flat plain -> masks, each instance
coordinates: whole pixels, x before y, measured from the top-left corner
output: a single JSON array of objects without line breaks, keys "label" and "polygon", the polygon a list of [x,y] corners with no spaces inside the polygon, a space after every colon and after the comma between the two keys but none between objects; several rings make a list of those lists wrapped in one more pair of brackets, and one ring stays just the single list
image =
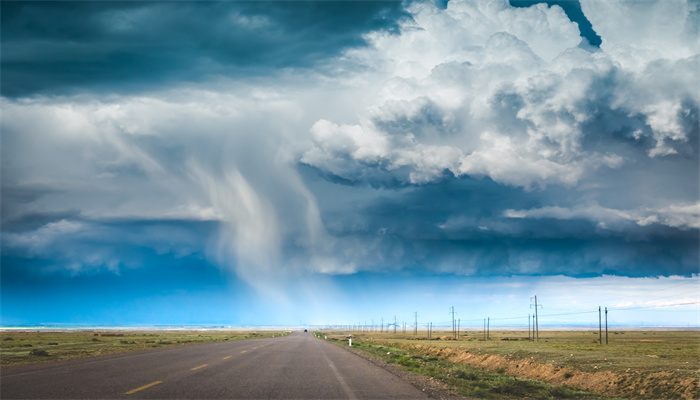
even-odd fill
[{"label": "flat plain", "polygon": [[[359,351],[387,363],[445,384],[448,392],[456,396],[505,399],[522,398],[566,398],[589,399],[624,398],[664,399],[700,399],[700,331],[614,331],[609,333],[607,345],[603,336],[601,345],[599,331],[541,331],[539,341],[529,340],[527,331],[491,331],[486,341],[483,332],[472,331],[460,332],[460,339],[454,339],[451,332],[434,332],[429,339],[424,333],[353,332],[353,351]],[[3,367],[56,360],[73,359],[209,342],[226,342],[287,336],[289,331],[126,331],[51,331],[0,332],[0,360]],[[316,337],[348,347],[348,332],[317,331]]]},{"label": "flat plain", "polygon": [[[429,340],[424,332],[400,334],[381,332],[353,332],[353,348],[397,364],[412,371],[451,382],[460,395],[482,398],[503,398],[514,397],[498,388],[479,387],[488,376],[475,377],[474,373],[483,372],[563,386],[611,397],[662,399],[700,399],[700,334],[697,330],[681,331],[609,331],[607,346],[604,332],[601,345],[599,331],[540,331],[539,341],[528,340],[528,331],[491,331],[487,341],[483,332],[474,331],[462,332],[456,341],[451,332],[434,332]],[[318,332],[319,337],[347,345],[347,332]],[[515,398],[527,396],[527,392],[511,391]],[[579,393],[571,396],[586,398],[586,394]]]},{"label": "flat plain", "polygon": [[156,331],[128,331],[5,331],[0,333],[0,366],[6,366],[53,360],[69,359],[103,355],[132,351],[196,343],[203,343],[265,338],[290,334],[286,331],[221,331],[213,330],[191,331],[174,331],[170,330]]},{"label": "flat plain", "polygon": [[296,332],[282,337],[203,343],[69,360],[11,366],[0,368],[0,398],[7,399],[390,399],[401,400],[430,398],[428,394],[386,370],[333,344],[314,338],[311,333]]}]

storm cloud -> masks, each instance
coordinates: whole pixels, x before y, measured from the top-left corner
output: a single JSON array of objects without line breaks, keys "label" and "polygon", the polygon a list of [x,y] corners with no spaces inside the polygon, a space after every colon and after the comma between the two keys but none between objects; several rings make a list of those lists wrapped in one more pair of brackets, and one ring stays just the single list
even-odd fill
[{"label": "storm cloud", "polygon": [[[451,253],[455,265],[475,265],[496,273],[603,273],[692,273],[696,268],[698,216],[698,113],[696,32],[698,15],[694,4],[645,2],[644,6],[619,1],[599,8],[597,2],[583,2],[582,8],[603,40],[599,50],[581,49],[579,31],[560,8],[540,4],[517,10],[502,1],[452,2],[443,11],[429,3],[416,3],[408,8],[414,18],[402,22],[400,35],[380,33],[369,35],[371,46],[347,53],[348,57],[374,67],[383,76],[374,103],[358,116],[358,122],[341,124],[321,118],[311,129],[316,146],[301,157],[303,162],[350,184],[378,187],[416,187],[415,192],[430,192],[424,185],[446,185],[449,181],[467,178],[494,182],[510,207],[484,198],[475,202],[489,204],[488,217],[468,203],[462,211],[456,207],[446,211],[446,220],[462,223],[421,225],[425,234],[435,225],[452,229],[451,234],[473,236],[471,240],[436,250],[426,261]],[[616,20],[630,14],[650,23],[622,29]],[[516,206],[519,198],[528,198],[533,206]],[[436,196],[436,207],[446,207],[444,196]],[[507,193],[506,186],[523,189]],[[684,21],[667,29],[671,21]]]},{"label": "storm cloud", "polygon": [[[505,0],[451,1],[442,8],[430,2],[262,2],[107,2],[51,3],[13,2],[2,4],[2,231],[3,269],[33,268],[39,273],[116,273],[131,268],[153,268],[155,257],[202,259],[264,291],[272,283],[309,276],[356,274],[362,272],[479,276],[545,275],[650,277],[697,274],[700,207],[698,196],[699,79],[697,42],[698,16],[697,2],[581,2],[580,10],[592,27],[584,39],[580,26],[559,6],[542,3],[516,9]],[[601,43],[590,43],[594,32]]]},{"label": "storm cloud", "polygon": [[364,45],[363,33],[371,29],[396,29],[396,20],[404,15],[400,2],[313,2],[297,3],[281,2],[269,3],[252,1],[188,2],[58,2],[6,2],[2,8],[2,95],[13,97],[37,94],[119,93],[123,94],[155,90],[171,84],[212,82],[223,77],[245,79],[268,76],[286,68],[310,68],[327,58],[338,54],[346,48]]}]

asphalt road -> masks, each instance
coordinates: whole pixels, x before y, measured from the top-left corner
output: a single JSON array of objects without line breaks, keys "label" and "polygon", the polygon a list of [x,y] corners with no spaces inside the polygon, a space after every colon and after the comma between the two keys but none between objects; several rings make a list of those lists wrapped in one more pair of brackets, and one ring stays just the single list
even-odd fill
[{"label": "asphalt road", "polygon": [[204,344],[165,349],[148,352],[125,354],[96,359],[76,360],[45,365],[35,364],[18,369],[6,368],[0,371],[0,399],[30,398],[35,399],[175,399],[189,398],[194,399],[414,399],[429,398],[426,394],[387,371],[337,346],[315,338],[311,333],[294,333],[286,337]]}]

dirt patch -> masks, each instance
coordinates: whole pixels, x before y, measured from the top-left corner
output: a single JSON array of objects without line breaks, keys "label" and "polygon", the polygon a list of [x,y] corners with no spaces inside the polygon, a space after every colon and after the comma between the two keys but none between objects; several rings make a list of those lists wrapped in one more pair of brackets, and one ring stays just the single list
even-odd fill
[{"label": "dirt patch", "polygon": [[617,373],[610,371],[588,372],[579,370],[569,367],[562,367],[552,364],[537,362],[532,358],[526,359],[511,358],[497,355],[472,353],[464,350],[444,347],[437,348],[426,345],[413,345],[409,348],[428,355],[438,357],[452,362],[464,364],[493,371],[500,370],[509,375],[546,382],[558,385],[567,385],[581,389],[616,397],[651,398],[679,398],[689,400],[700,398],[700,392],[697,379],[679,376],[669,371],[661,372],[635,372]]}]

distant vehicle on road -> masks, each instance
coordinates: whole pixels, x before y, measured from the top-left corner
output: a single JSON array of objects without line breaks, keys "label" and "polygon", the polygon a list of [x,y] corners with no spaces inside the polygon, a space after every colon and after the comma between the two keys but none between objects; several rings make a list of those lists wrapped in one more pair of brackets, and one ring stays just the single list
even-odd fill
[{"label": "distant vehicle on road", "polygon": [[304,332],[307,332],[307,329],[304,329]]}]

